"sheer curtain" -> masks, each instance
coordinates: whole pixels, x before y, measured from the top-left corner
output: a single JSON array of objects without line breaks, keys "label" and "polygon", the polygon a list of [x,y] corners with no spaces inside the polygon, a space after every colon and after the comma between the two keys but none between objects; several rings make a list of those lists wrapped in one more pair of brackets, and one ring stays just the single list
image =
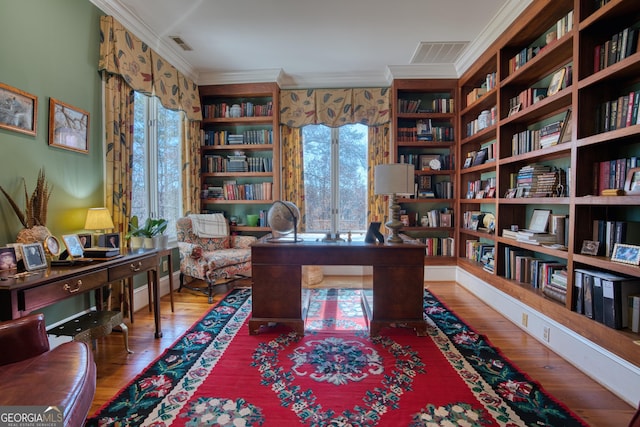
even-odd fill
[{"label": "sheer curtain", "polygon": [[[390,149],[390,88],[347,88],[345,89],[324,89],[282,90],[280,98],[280,120],[281,124],[283,168],[282,174],[283,198],[296,204],[300,208],[304,228],[304,178],[301,127],[310,124],[323,124],[330,127],[337,127],[347,124],[361,123],[369,126],[368,167],[368,189],[373,190],[373,170],[376,165],[388,162]],[[368,221],[383,221],[385,201],[384,196],[376,196],[373,191],[369,191],[368,210],[367,215]]]}]

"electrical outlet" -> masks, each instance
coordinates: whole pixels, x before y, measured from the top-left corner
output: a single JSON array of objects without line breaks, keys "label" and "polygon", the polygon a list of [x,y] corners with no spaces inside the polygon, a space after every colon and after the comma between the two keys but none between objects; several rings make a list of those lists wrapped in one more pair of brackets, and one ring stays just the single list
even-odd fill
[{"label": "electrical outlet", "polygon": [[168,270],[168,262],[167,260],[163,260],[162,264],[162,268],[163,272],[167,272]]},{"label": "electrical outlet", "polygon": [[550,340],[550,327],[546,326],[544,326],[543,333],[543,337],[544,341],[549,342]]},{"label": "electrical outlet", "polygon": [[522,313],[522,324],[524,327],[528,327],[528,314],[526,313]]}]

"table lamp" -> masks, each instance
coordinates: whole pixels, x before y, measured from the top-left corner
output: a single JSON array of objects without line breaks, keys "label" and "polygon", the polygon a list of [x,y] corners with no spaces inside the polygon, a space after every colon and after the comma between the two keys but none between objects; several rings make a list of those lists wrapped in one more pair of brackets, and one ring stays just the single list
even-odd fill
[{"label": "table lamp", "polygon": [[106,231],[114,228],[114,226],[110,213],[107,208],[103,207],[97,208],[89,208],[87,214],[84,228],[87,230],[92,230],[96,232],[93,235],[93,240],[92,244],[98,241],[97,236],[106,232]]},{"label": "table lamp", "polygon": [[400,207],[397,203],[396,194],[414,194],[414,166],[411,164],[383,164],[375,166],[374,173],[374,191],[376,195],[390,195],[389,215],[390,220],[384,225],[392,231],[388,238],[388,243],[402,243],[402,239],[399,235],[399,231],[403,225],[399,218]]}]

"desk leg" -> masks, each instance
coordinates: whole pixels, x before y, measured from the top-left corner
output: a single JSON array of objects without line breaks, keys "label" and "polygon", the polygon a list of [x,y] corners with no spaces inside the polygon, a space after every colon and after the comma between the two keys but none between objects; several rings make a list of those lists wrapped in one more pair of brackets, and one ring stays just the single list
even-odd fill
[{"label": "desk leg", "polygon": [[160,338],[163,336],[161,328],[160,304],[159,289],[159,274],[157,269],[155,270],[151,270],[149,271],[153,278],[152,283],[152,289],[154,310],[155,328],[156,329],[155,336],[156,338]]},{"label": "desk leg", "polygon": [[172,250],[170,250],[167,254],[168,269],[169,281],[169,287],[170,301],[172,314],[174,312],[174,308],[173,287],[174,283],[173,282],[173,271],[172,254]]}]

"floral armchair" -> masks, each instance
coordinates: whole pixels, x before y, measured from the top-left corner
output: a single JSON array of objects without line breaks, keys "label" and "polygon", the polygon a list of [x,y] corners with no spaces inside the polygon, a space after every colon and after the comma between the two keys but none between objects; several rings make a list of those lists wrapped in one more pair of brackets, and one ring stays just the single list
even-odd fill
[{"label": "floral armchair", "polygon": [[[251,244],[258,240],[253,236],[235,236],[227,235],[223,237],[202,237],[194,233],[194,228],[191,217],[183,217],[176,220],[177,236],[180,259],[180,270],[179,291],[183,288],[201,290],[208,295],[209,303],[213,302],[214,289],[224,279],[225,284],[237,278],[251,276]],[[194,288],[185,284],[185,276],[202,280],[207,283],[207,288]]]}]

